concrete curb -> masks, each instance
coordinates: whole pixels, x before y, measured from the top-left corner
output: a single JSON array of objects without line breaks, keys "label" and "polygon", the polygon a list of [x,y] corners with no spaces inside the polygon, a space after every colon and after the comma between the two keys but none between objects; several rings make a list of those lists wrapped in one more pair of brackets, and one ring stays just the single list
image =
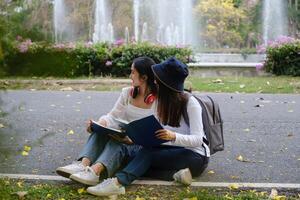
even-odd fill
[{"label": "concrete curb", "polygon": [[[238,188],[272,188],[293,189],[300,189],[300,184],[294,183],[253,183],[231,182],[233,183],[227,182],[192,182],[191,186],[194,187],[201,187],[222,188],[229,188],[233,187]],[[35,180],[56,181],[61,181],[70,182],[71,180],[59,176],[43,175],[20,174],[0,174],[0,178],[20,179],[27,180]],[[175,186],[179,185],[178,183],[165,181],[155,180],[137,180],[132,183],[135,185],[152,185],[171,186]]]}]

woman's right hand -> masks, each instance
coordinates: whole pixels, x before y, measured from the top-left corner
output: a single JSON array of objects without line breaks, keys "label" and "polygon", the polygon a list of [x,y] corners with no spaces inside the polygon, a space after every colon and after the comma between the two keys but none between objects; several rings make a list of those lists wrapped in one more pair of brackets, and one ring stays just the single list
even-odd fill
[{"label": "woman's right hand", "polygon": [[[89,120],[87,123],[87,132],[92,133],[91,127],[92,121],[93,120]],[[106,120],[102,119],[101,119],[97,122],[100,124],[105,127],[107,127],[107,124]]]}]

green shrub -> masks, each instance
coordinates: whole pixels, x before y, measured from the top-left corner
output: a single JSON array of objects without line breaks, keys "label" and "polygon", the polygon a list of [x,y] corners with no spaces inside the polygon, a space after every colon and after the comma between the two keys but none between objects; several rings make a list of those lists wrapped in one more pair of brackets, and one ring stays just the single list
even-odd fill
[{"label": "green shrub", "polygon": [[276,75],[283,75],[300,76],[300,41],[298,40],[293,40],[295,41],[284,44],[271,44],[267,49],[266,54],[267,52],[267,57],[266,61],[264,65],[266,71],[272,73]]},{"label": "green shrub", "polygon": [[123,45],[112,49],[111,54],[112,64],[112,74],[119,76],[127,76],[130,72],[130,67],[132,63],[133,59],[142,56],[146,56],[150,57],[157,63],[161,62],[166,59],[172,56],[176,57],[184,62],[189,62],[190,60],[191,50],[187,48],[171,47],[155,45],[148,43],[138,43],[140,44],[135,44]]},{"label": "green shrub", "polygon": [[79,76],[102,75],[109,75],[121,77],[122,76],[129,76],[131,64],[134,58],[141,56],[148,56],[152,58],[157,62],[160,62],[172,56],[175,56],[184,62],[188,62],[191,54],[191,50],[187,48],[171,47],[160,46],[147,43],[129,44],[128,45],[120,44],[109,45],[105,43],[93,44],[87,43],[50,44],[43,42],[36,43],[29,40],[27,40],[20,42],[16,42],[13,47],[4,60],[8,75],[19,76],[46,76],[69,77]]}]

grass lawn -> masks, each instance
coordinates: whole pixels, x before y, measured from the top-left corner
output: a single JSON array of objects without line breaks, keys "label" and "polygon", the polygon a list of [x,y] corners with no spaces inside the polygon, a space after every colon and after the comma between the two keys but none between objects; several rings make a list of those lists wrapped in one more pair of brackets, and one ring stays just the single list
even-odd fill
[{"label": "grass lawn", "polygon": [[[138,200],[160,200],[158,199],[171,200],[181,199],[190,200],[228,200],[232,199],[241,200],[251,200],[268,199],[269,197],[270,191],[264,191],[248,190],[242,191],[238,189],[204,189],[192,187],[174,186],[156,186],[150,185],[144,186],[142,185],[126,187],[126,194],[118,196],[118,199],[125,200],[129,199]],[[24,199],[56,199],[60,200],[75,199],[100,199],[97,197],[87,194],[85,188],[81,185],[75,184],[72,182],[49,182],[45,183],[20,180],[0,179],[0,199],[10,200],[11,199],[19,199],[23,194],[19,192],[25,192],[26,194]],[[299,198],[299,194],[280,192],[276,197],[277,200],[284,199],[289,199],[293,200]]]},{"label": "grass lawn", "polygon": [[[276,76],[272,77],[225,77],[211,78],[189,77],[186,82],[186,88],[192,87],[193,91],[208,92],[243,93],[266,93],[275,94],[279,93],[294,94],[300,94],[300,77]],[[113,82],[108,78],[99,77],[90,79],[86,77],[81,77],[73,79],[35,78],[22,78],[18,77],[14,78],[0,79],[0,89],[4,90],[9,89],[20,89],[43,90],[75,90],[80,91],[85,90],[108,91],[114,91],[119,90],[123,87],[130,86],[130,79],[113,79]]]},{"label": "grass lawn", "polygon": [[245,93],[269,93],[273,94],[278,93],[300,94],[300,77],[295,77],[279,76],[277,77],[231,77],[209,78],[203,78],[193,77],[189,78],[186,85],[190,84],[194,88],[198,91],[209,92],[223,92],[230,93],[234,92]]}]

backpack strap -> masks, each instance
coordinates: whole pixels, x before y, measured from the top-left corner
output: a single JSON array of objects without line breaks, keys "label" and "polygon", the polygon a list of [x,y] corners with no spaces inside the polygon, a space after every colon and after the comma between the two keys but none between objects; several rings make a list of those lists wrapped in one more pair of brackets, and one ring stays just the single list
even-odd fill
[{"label": "backpack strap", "polygon": [[[183,117],[185,122],[188,126],[188,127],[190,126],[189,121],[189,119],[187,111],[187,104],[183,112]],[[203,142],[204,143],[205,143],[209,149],[209,141],[204,137],[202,138]],[[204,148],[206,157],[207,157],[207,153],[206,148],[203,143],[202,146]],[[187,97],[190,98],[191,96],[195,96],[188,92],[185,93],[189,96]],[[199,102],[201,107],[202,107],[201,103]],[[198,102],[198,98],[195,97],[197,100]]]}]

